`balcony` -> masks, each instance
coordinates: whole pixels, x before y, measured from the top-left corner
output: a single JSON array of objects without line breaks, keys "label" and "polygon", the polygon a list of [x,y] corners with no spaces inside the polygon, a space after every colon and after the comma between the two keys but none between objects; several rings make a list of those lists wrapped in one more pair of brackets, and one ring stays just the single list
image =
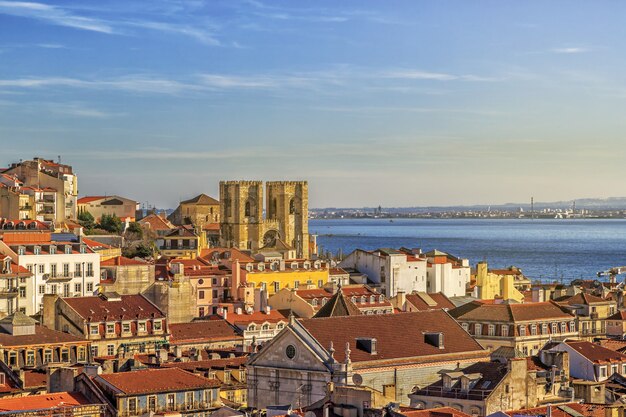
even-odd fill
[{"label": "balcony", "polygon": [[182,413],[189,413],[210,410],[217,408],[220,406],[217,401],[212,402],[199,402],[176,404],[173,406],[161,406],[159,405],[155,408],[139,408],[133,411],[126,410],[124,411],[118,411],[118,416],[123,417],[132,417],[146,415],[150,414],[151,412],[158,413],[165,413],[174,411],[178,411]]},{"label": "balcony", "polygon": [[483,390],[473,389],[468,391],[459,389],[447,389],[440,387],[424,387],[426,388],[414,390],[409,396],[421,396],[445,398],[463,399],[465,400],[482,401],[490,395],[492,391],[490,390]]},{"label": "balcony", "polygon": [[0,297],[7,298],[13,298],[17,296],[18,294],[18,288],[0,288]]},{"label": "balcony", "polygon": [[589,318],[593,320],[597,320],[599,317],[597,312],[592,312],[591,314],[590,312]]}]

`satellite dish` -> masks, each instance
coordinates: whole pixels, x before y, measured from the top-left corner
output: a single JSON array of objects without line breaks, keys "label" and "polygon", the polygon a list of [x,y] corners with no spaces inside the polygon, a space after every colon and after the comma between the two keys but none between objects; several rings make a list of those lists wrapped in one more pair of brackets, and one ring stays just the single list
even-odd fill
[{"label": "satellite dish", "polygon": [[363,382],[363,379],[361,375],[359,374],[355,374],[352,376],[352,380],[355,386],[361,386]]}]

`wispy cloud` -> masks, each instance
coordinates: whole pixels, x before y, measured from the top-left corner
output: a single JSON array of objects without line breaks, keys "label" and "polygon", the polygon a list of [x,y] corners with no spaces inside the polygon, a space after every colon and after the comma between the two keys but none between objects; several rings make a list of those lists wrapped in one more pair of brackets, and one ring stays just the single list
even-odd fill
[{"label": "wispy cloud", "polygon": [[125,26],[140,28],[169,33],[173,33],[189,37],[208,45],[215,46],[222,46],[221,42],[216,37],[213,31],[209,28],[194,27],[186,24],[170,23],[155,21],[127,21],[118,23]]},{"label": "wispy cloud", "polygon": [[34,19],[46,22],[51,24],[90,31],[110,34],[114,33],[113,27],[103,21],[94,18],[76,15],[67,10],[62,8],[41,3],[31,2],[24,2],[0,1],[0,13]]},{"label": "wispy cloud", "polygon": [[585,47],[564,47],[560,48],[555,48],[551,49],[551,52],[559,54],[578,54],[585,53],[590,51],[590,49]]},{"label": "wispy cloud", "polygon": [[501,78],[490,77],[467,74],[459,75],[447,73],[433,72],[418,70],[405,69],[403,70],[393,70],[381,73],[381,77],[385,78],[414,80],[452,81],[456,80],[467,81],[485,82],[494,81],[500,81]]}]

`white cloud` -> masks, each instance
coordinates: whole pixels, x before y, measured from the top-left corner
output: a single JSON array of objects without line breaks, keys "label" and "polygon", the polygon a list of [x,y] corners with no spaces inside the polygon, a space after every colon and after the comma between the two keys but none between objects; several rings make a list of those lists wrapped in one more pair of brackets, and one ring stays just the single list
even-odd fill
[{"label": "white cloud", "polygon": [[61,8],[41,3],[31,2],[22,2],[0,1],[0,14],[5,14],[40,20],[51,24],[89,31],[111,34],[114,33],[114,29],[107,23],[103,21],[89,17],[79,16]]},{"label": "white cloud", "polygon": [[576,54],[585,53],[590,51],[590,49],[582,47],[564,47],[562,48],[553,48],[551,51],[558,54]]}]

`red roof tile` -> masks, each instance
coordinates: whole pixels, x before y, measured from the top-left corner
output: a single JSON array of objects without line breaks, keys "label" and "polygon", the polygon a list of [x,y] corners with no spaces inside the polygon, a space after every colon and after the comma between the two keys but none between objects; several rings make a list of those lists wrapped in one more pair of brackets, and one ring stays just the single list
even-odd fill
[{"label": "red roof tile", "polygon": [[91,404],[82,394],[75,392],[62,392],[58,393],[53,393],[38,395],[27,396],[23,397],[7,398],[0,399],[0,411],[6,411],[29,410],[34,410],[49,409],[64,406],[74,406],[87,404]]},{"label": "red roof tile", "polygon": [[220,319],[221,320],[205,320],[188,323],[178,323],[169,325],[169,330],[171,334],[170,343],[174,345],[184,343],[204,342],[208,343],[214,341],[232,340],[242,339],[242,337],[236,329],[228,322]]},{"label": "red roof tile", "polygon": [[101,266],[132,266],[136,265],[145,266],[149,264],[145,261],[136,259],[132,259],[121,256],[116,256],[118,257],[111,258],[101,262]]},{"label": "red roof tile", "polygon": [[287,322],[288,318],[284,314],[277,310],[270,310],[269,314],[262,312],[258,311],[251,314],[242,314],[228,313],[226,319],[229,323],[237,325],[246,325],[250,323],[265,323],[263,322],[276,323],[282,321]]},{"label": "red roof tile", "polygon": [[[386,360],[445,354],[459,354],[467,352],[486,352],[471,336],[464,331],[458,323],[443,310],[431,310],[427,311],[398,314],[347,316],[301,320],[301,323],[322,346],[328,349],[332,340],[335,350],[335,359],[342,362],[345,358],[345,350],[346,342],[350,344],[352,362],[380,360]],[[377,339],[377,354],[371,354],[356,346],[356,340],[360,337],[371,337]],[[425,334],[432,332],[442,332],[444,336],[443,348],[436,347],[425,341]]]},{"label": "red roof tile", "polygon": [[222,384],[216,380],[211,380],[177,368],[163,368],[159,369],[151,369],[100,375],[96,376],[96,381],[103,380],[125,394],[141,394],[178,391],[194,389],[204,389],[218,387]]},{"label": "red roof tile", "polygon": [[114,318],[134,319],[165,318],[165,316],[158,308],[142,295],[122,295],[120,301],[110,300],[106,300],[102,296],[72,297],[62,299],[83,318],[95,322],[99,322]]},{"label": "red roof tile", "polygon": [[587,341],[566,341],[565,343],[573,349],[592,362],[597,363],[616,362],[626,362],[626,354],[621,353]]}]

